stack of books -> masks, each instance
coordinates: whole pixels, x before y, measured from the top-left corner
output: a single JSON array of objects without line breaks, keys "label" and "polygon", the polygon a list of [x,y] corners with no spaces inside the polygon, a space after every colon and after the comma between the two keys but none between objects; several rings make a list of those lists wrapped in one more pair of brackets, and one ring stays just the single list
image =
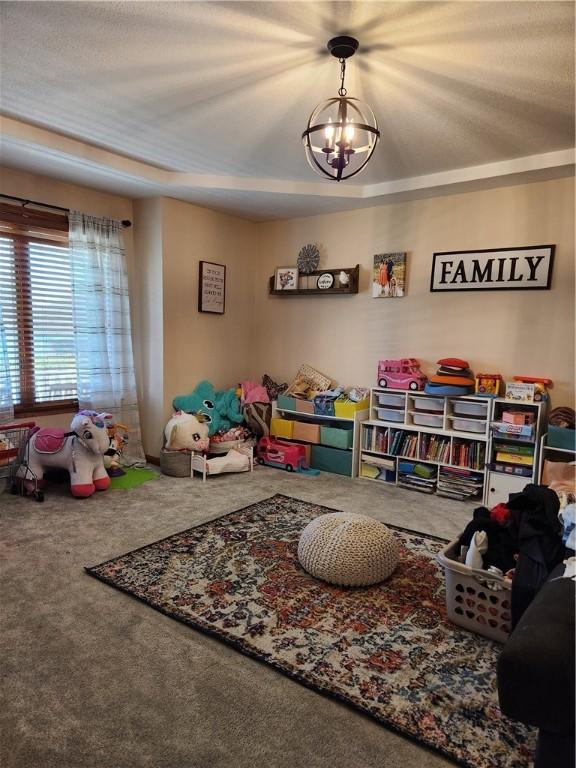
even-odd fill
[{"label": "stack of books", "polygon": [[497,462],[501,462],[516,465],[532,467],[534,462],[534,446],[529,445],[502,443],[495,443],[496,453],[495,458]]},{"label": "stack of books", "polygon": [[483,484],[483,477],[469,470],[452,467],[441,467],[439,472],[438,489],[437,491],[438,495],[459,500],[473,499],[481,495]]},{"label": "stack of books", "polygon": [[399,465],[398,484],[403,487],[427,493],[433,493],[436,489],[436,468],[432,466],[418,463],[414,464],[400,461]]},{"label": "stack of books", "polygon": [[454,441],[452,459],[451,463],[457,466],[480,470],[484,468],[485,456],[485,448],[483,443],[475,442],[460,442]]},{"label": "stack of books", "polygon": [[420,438],[419,455],[420,459],[436,461],[440,463],[449,461],[450,445],[450,439],[446,437],[428,434],[422,434]]},{"label": "stack of books", "polygon": [[363,454],[362,457],[360,471],[361,476],[388,482],[395,482],[395,461],[381,457],[370,456]]},{"label": "stack of books", "polygon": [[364,427],[363,449],[375,452],[388,453],[389,447],[389,429],[384,429],[376,428],[373,426]]}]

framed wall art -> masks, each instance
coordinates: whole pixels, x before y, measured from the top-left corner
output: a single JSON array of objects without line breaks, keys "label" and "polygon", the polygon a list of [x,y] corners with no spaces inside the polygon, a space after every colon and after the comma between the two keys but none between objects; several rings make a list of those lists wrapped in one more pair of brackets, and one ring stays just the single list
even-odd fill
[{"label": "framed wall art", "polygon": [[496,290],[545,290],[550,289],[555,245],[534,246],[454,252],[434,252],[430,286],[430,292]]},{"label": "framed wall art", "polygon": [[373,287],[372,296],[375,298],[399,298],[405,296],[406,268],[406,252],[398,252],[396,253],[388,253],[378,254],[374,256],[373,278]]},{"label": "framed wall art", "polygon": [[274,288],[276,290],[288,291],[290,290],[298,290],[298,285],[299,271],[297,267],[290,266],[288,267],[278,267],[275,269]]},{"label": "framed wall art", "polygon": [[226,266],[205,261],[199,261],[199,268],[198,299],[198,311],[207,313],[224,314],[225,310]]}]

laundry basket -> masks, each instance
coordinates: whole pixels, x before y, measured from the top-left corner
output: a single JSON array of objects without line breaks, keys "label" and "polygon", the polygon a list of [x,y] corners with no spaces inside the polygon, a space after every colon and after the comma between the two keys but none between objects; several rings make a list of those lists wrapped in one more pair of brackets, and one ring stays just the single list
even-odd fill
[{"label": "laundry basket", "polygon": [[448,618],[457,625],[501,643],[506,641],[511,630],[511,581],[505,577],[485,571],[471,568],[455,559],[459,548],[458,541],[452,541],[437,556],[438,562],[444,567],[446,584],[446,601]]}]

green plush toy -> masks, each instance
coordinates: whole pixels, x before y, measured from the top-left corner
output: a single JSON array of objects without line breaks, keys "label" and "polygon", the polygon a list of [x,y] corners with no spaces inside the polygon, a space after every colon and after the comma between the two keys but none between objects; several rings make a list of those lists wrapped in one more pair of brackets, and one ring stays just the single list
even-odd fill
[{"label": "green plush toy", "polygon": [[239,424],[243,422],[240,406],[240,402],[233,388],[222,392],[217,392],[211,383],[205,380],[199,383],[191,393],[175,397],[172,403],[174,410],[179,410],[189,413],[200,413],[205,415],[209,430],[209,436],[229,430],[235,424]]}]

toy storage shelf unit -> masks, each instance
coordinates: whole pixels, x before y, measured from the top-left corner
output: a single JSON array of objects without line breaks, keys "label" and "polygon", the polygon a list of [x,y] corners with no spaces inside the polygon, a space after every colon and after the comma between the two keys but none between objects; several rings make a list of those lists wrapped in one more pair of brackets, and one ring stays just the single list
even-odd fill
[{"label": "toy storage shelf unit", "polygon": [[[361,404],[351,404],[347,409],[348,415],[328,416],[284,407],[285,402],[291,399],[280,396],[278,403],[273,408],[271,427],[271,435],[284,440],[293,441],[307,446],[307,462],[312,468],[352,477],[357,477],[360,445],[360,425],[368,416],[368,410]],[[312,407],[311,401],[297,401],[298,407]]]},{"label": "toy storage shelf unit", "polygon": [[[565,431],[572,440],[566,440],[560,445],[550,445],[550,433],[543,434],[540,439],[540,445],[538,467],[538,483],[542,485],[542,480],[544,472],[544,462],[547,461],[558,463],[572,463],[576,461],[576,446],[574,442],[574,430],[570,430],[566,429]],[[567,446],[572,445],[572,447]]]},{"label": "toy storage shelf unit", "polygon": [[[358,293],[359,283],[359,264],[354,267],[350,268],[338,268],[317,270],[309,273],[299,275],[299,286],[297,289],[281,290],[274,288],[274,276],[270,277],[269,282],[269,295],[289,297],[293,296],[349,295]],[[331,275],[333,279],[332,286],[325,288],[319,288],[317,285],[318,277],[326,274]],[[347,284],[341,284],[340,279],[340,273],[346,273],[348,280]],[[301,285],[305,280],[307,288]]]},{"label": "toy storage shelf unit", "polygon": [[539,466],[539,446],[548,403],[544,401],[519,403],[501,398],[495,398],[492,404],[491,427],[487,458],[487,477],[484,500],[485,505],[491,508],[498,503],[507,501],[509,494],[521,492],[526,484],[538,482]]},{"label": "toy storage shelf unit", "polygon": [[469,397],[440,397],[417,391],[394,390],[387,388],[373,388],[370,394],[370,418],[361,424],[361,440],[359,473],[360,477],[459,500],[480,499],[484,493],[486,452],[489,435],[491,402],[489,398]]}]

